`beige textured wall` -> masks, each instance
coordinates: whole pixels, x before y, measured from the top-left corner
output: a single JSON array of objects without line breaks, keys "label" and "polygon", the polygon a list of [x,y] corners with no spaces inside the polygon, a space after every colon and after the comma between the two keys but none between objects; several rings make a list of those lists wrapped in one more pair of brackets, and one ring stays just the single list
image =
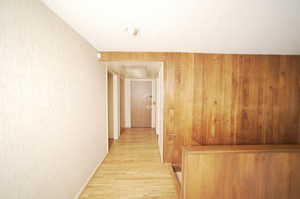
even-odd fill
[{"label": "beige textured wall", "polygon": [[97,50],[92,47],[38,0],[0,0],[0,7],[0,142],[0,198],[11,199],[72,199],[79,191],[95,168],[103,159],[107,152],[106,113],[105,107],[106,97],[106,69],[97,62],[96,57]]}]

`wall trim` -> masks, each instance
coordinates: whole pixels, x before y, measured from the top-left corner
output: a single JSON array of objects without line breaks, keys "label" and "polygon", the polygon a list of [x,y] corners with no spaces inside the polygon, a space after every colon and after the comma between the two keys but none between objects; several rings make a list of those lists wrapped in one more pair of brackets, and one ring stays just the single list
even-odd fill
[{"label": "wall trim", "polygon": [[79,199],[79,198],[87,186],[89,182],[94,176],[95,174],[102,164],[107,157],[109,153],[108,152],[107,150],[105,157],[101,160],[100,159],[96,166],[91,173],[84,183],[81,187],[79,191],[75,196],[74,199]]},{"label": "wall trim", "polygon": [[115,140],[119,139],[120,133],[120,81],[119,77],[117,74],[113,74],[113,135],[115,136],[113,136]]},{"label": "wall trim", "polygon": [[[108,71],[109,73],[108,69],[107,64],[103,64],[105,65],[105,81],[106,85],[105,85],[106,101],[106,136],[107,134],[106,140],[110,139],[109,138],[109,129],[108,125],[109,127],[108,121],[109,123],[108,114],[109,114],[108,111]],[[107,153],[109,150],[109,143],[107,143]]]},{"label": "wall trim", "polygon": [[[152,79],[152,94],[151,115],[151,126],[154,130],[156,127],[156,119],[157,105],[156,107],[157,99],[157,88],[156,79]],[[156,133],[157,135],[157,132]]]},{"label": "wall trim", "polygon": [[125,97],[124,98],[125,102],[125,106],[124,110],[125,114],[125,128],[131,128],[131,83],[130,79],[125,79]]}]

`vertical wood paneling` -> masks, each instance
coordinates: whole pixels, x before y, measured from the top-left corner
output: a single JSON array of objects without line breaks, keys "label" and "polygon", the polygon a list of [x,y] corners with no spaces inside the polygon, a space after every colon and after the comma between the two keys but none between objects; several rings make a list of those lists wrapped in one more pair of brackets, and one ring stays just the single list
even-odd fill
[{"label": "vertical wood paneling", "polygon": [[236,144],[237,142],[237,135],[239,131],[240,127],[239,117],[238,116],[240,112],[240,108],[239,103],[240,105],[240,100],[239,89],[241,85],[239,76],[240,76],[239,56],[237,54],[234,58],[234,62],[232,66],[234,73],[232,73],[232,84],[233,82],[232,91],[232,96],[228,96],[229,100],[232,100],[231,109],[231,130],[233,133],[233,139],[232,144]]},{"label": "vertical wood paneling", "polygon": [[[181,146],[190,144],[192,139],[193,115],[193,73],[194,75],[193,66],[193,54],[185,53],[171,53],[167,55],[168,74],[167,79],[167,91],[171,93],[167,96],[170,96],[166,99],[168,102],[168,109],[174,113],[173,118],[172,130],[170,128],[170,124],[166,124],[167,128],[167,135],[174,137],[172,152],[169,147],[167,150],[169,155],[173,155],[167,159],[171,159],[174,164],[181,161]],[[176,91],[181,90],[181,93]],[[182,106],[178,106],[179,103]]]},{"label": "vertical wood paneling", "polygon": [[[194,85],[198,85],[193,87],[194,97],[193,103],[194,101],[193,116],[193,132],[205,131],[206,132],[206,121],[203,119],[206,117],[204,117],[206,109],[203,107],[205,107],[207,102],[205,98],[204,98],[206,90],[203,88],[205,88],[204,73],[204,56],[200,54],[196,55],[194,55]],[[203,134],[194,134],[193,139],[197,141],[198,143],[203,144],[206,139],[206,133],[202,133]]]},{"label": "vertical wood paneling", "polygon": [[273,56],[251,55],[200,55],[195,55],[195,59],[194,107],[193,112],[194,118],[193,136],[199,144],[263,144],[296,143],[299,132],[299,114],[300,110],[299,89],[299,69],[300,67],[299,56]]},{"label": "vertical wood paneling", "polygon": [[279,126],[280,122],[279,117],[280,112],[281,112],[280,108],[281,106],[279,103],[279,99],[280,89],[278,84],[279,82],[280,56],[267,56],[268,59],[265,67],[266,69],[264,76],[265,78],[264,80],[265,84],[263,85],[264,93],[263,103],[265,104],[263,111],[264,115],[263,123],[262,123],[264,130],[264,141],[263,143],[269,144],[280,143],[280,139],[278,138]]},{"label": "vertical wood paneling", "polygon": [[238,95],[240,95],[240,111],[239,120],[241,129],[237,133],[237,144],[255,144],[259,139],[257,128],[257,124],[256,120],[257,114],[258,95],[257,78],[260,74],[259,71],[260,63],[256,63],[255,56],[251,55],[247,55],[245,56],[239,56],[239,60],[240,70],[239,78],[241,78],[240,82],[241,86],[239,88]]},{"label": "vertical wood paneling", "polygon": [[164,115],[164,161],[177,164],[181,163],[181,147],[194,144],[195,140],[200,144],[275,144],[300,143],[300,56],[241,55],[204,54],[192,53],[140,53],[118,52],[103,52],[101,61],[118,61],[127,60],[164,61],[164,84],[165,88]]},{"label": "vertical wood paneling", "polygon": [[233,81],[233,67],[232,67],[234,59],[234,56],[230,55],[231,56],[224,56],[223,63],[224,61],[223,70],[223,87],[222,89],[224,93],[223,96],[223,106],[222,104],[223,111],[221,123],[222,125],[220,141],[220,143],[225,144],[230,144],[234,143],[234,135],[231,127],[232,121],[231,123],[233,111],[232,110],[232,97],[230,97],[234,94],[232,93]]}]

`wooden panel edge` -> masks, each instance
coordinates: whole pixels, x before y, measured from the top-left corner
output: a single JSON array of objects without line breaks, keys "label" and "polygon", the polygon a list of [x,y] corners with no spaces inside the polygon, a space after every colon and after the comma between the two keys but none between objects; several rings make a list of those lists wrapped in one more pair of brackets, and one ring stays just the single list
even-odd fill
[{"label": "wooden panel edge", "polygon": [[187,146],[183,147],[183,156],[184,154],[185,153],[193,154],[214,153],[240,153],[271,152],[300,152],[300,145],[298,144],[291,144],[289,145],[216,145],[196,146]]},{"label": "wooden panel edge", "polygon": [[173,169],[171,164],[169,163],[165,163],[165,166],[166,164],[172,177],[173,182],[176,189],[176,199],[180,199],[181,187],[180,183]]}]

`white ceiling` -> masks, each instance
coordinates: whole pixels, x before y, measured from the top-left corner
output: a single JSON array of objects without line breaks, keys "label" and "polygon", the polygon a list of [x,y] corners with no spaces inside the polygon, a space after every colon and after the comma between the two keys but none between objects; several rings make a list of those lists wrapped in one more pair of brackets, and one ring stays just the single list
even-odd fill
[{"label": "white ceiling", "polygon": [[[46,4],[50,8],[100,51],[133,51],[186,52],[225,53],[268,54],[300,54],[300,0],[89,0],[85,1],[81,0],[43,0]],[[140,31],[137,36],[131,36],[124,31],[125,27],[129,25],[138,28]]]},{"label": "white ceiling", "polygon": [[150,79],[157,78],[162,64],[161,62],[156,62],[136,61],[122,61],[118,62],[102,62],[105,63],[109,71],[115,73],[119,74],[122,77],[132,79]]}]

